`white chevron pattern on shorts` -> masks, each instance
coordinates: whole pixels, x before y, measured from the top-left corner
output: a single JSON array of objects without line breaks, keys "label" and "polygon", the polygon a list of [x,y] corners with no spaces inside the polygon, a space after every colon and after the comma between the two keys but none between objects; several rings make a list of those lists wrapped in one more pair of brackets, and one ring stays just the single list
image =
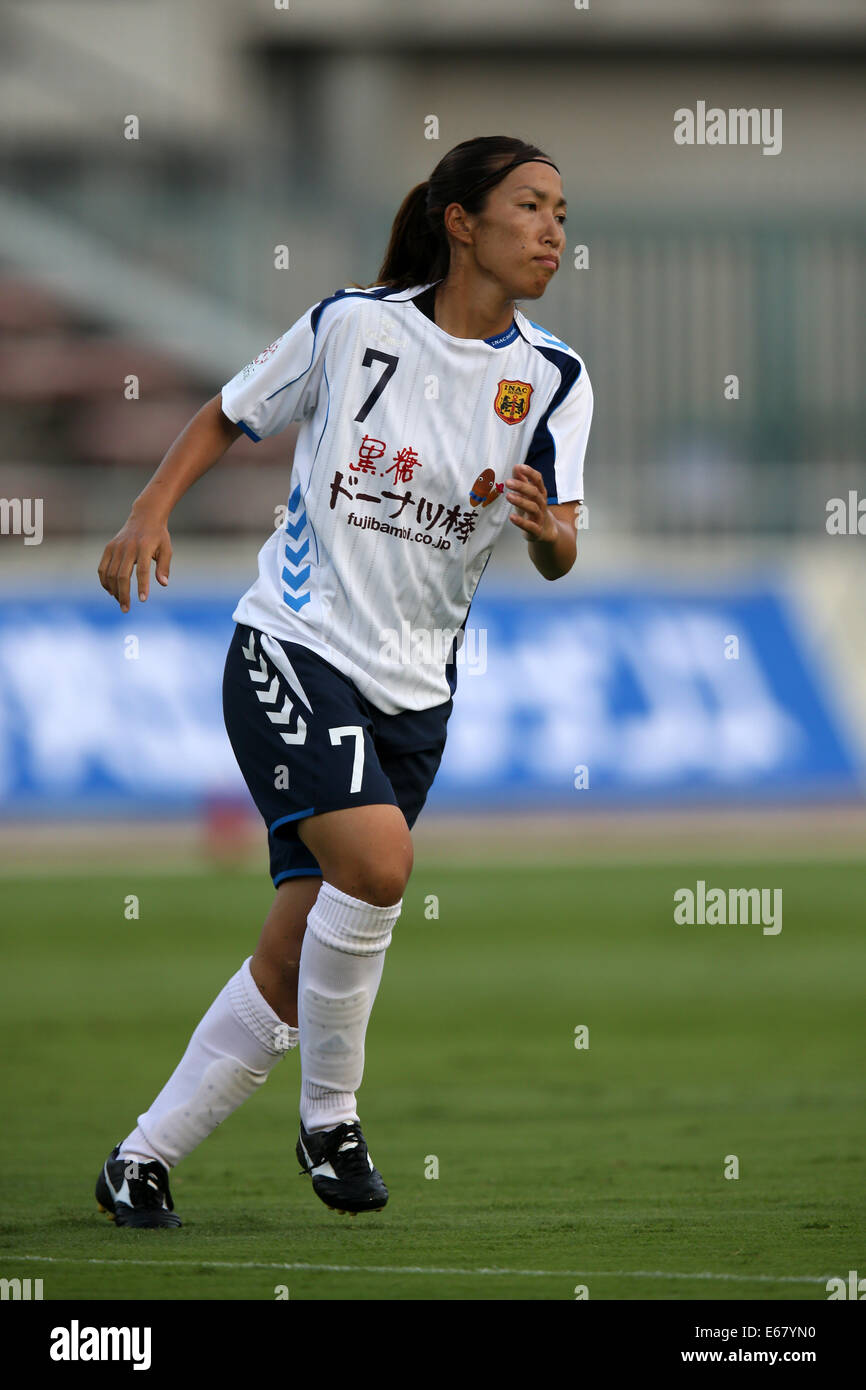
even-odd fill
[{"label": "white chevron pattern on shorts", "polygon": [[[261,702],[273,704],[278,697],[279,683],[278,677],[274,676],[269,687],[266,691],[256,691],[257,697]],[[255,679],[254,673],[251,673],[251,679]]]},{"label": "white chevron pattern on shorts", "polygon": [[[243,653],[250,666],[249,673],[251,681],[258,684],[267,680],[271,673],[264,655],[257,654],[255,649],[256,635],[252,630],[248,646],[242,646]],[[294,705],[288,696],[284,696],[282,707],[266,710],[269,720],[276,725],[287,725],[291,723]],[[276,706],[280,696],[280,687],[278,675],[274,675],[267,689],[256,691],[257,698],[262,704]],[[305,720],[298,713],[296,729],[293,733],[280,730],[281,738],[288,744],[303,745],[306,739],[307,726]]]},{"label": "white chevron pattern on shorts", "polygon": [[272,664],[281,675],[288,686],[295,693],[311,714],[313,713],[312,705],[299,679],[295,670],[282,647],[272,638],[266,634],[261,634],[261,648],[267,655]]}]

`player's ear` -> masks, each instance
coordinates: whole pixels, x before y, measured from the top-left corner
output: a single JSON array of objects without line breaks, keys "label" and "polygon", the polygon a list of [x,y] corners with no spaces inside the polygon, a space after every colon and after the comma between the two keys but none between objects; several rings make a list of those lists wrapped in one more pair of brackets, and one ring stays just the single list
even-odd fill
[{"label": "player's ear", "polygon": [[471,215],[467,214],[460,203],[454,202],[447,206],[443,214],[443,223],[446,233],[463,245],[471,245],[473,238],[471,223]]}]

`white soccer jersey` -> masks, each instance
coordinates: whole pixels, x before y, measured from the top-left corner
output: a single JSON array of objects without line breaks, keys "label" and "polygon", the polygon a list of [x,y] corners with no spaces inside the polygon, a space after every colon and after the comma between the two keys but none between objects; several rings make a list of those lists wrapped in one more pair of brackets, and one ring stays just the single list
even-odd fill
[{"label": "white soccer jersey", "polygon": [[451,637],[463,627],[483,568],[512,511],[502,492],[517,463],[526,462],[543,474],[550,503],[583,500],[583,465],[594,400],[585,367],[576,352],[517,311],[511,329],[491,339],[461,339],[445,333],[412,301],[429,287],[344,289],[316,304],[292,327],[222,388],[222,411],[256,441],[300,421],[284,525],[273,532],[259,553],[259,576],[233,612],[234,619],[280,639],[303,643],[348,676],[373,705],[388,714],[440,705],[454,690],[454,662],[447,660]]}]

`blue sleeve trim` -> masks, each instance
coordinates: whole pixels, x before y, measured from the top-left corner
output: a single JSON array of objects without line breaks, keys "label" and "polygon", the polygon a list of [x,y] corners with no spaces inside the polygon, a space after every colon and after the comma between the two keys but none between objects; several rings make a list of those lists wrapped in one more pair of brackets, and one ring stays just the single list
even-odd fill
[{"label": "blue sleeve trim", "polygon": [[237,423],[244,433],[255,442],[261,442],[261,437],[257,434],[242,420],[238,420]]},{"label": "blue sleeve trim", "polygon": [[[568,354],[571,350],[568,345],[543,326],[532,320],[528,320],[531,326],[537,330],[552,347],[557,347],[563,350]],[[539,345],[533,344],[537,347]],[[543,351],[545,349],[538,349]]]},{"label": "blue sleeve trim", "polygon": [[560,383],[535,430],[523,461],[541,473],[548,491],[548,502],[556,500],[555,447],[549,428],[549,417],[562,403],[581,374],[581,362],[575,358],[551,348],[540,347],[536,345],[536,349],[560,371]]}]

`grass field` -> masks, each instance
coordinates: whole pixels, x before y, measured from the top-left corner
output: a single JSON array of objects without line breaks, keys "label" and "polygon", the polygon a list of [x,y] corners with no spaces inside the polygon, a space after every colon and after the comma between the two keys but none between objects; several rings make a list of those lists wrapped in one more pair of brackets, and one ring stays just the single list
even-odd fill
[{"label": "grass field", "polygon": [[[98,1214],[92,1191],[101,1162],[166,1080],[201,1014],[252,947],[272,893],[265,877],[243,873],[163,876],[144,873],[3,880],[2,1139],[3,1221],[0,1230],[0,1276],[43,1278],[45,1299],[272,1299],[281,1284],[293,1299],[571,1300],[582,1283],[592,1299],[826,1300],[825,1280],[866,1266],[864,1235],[864,872],[863,864],[707,864],[564,868],[502,866],[482,859],[476,867],[416,866],[370,1025],[360,1112],[372,1154],[392,1192],[383,1214],[341,1217],[321,1205],[295,1163],[299,1055],[291,1052],[260,1091],[172,1173],[172,1194],[185,1226],[178,1231],[122,1232]],[[676,926],[673,891],[700,878],[715,887],[765,885],[783,889],[783,930],[772,937],[756,926]],[[124,898],[139,895],[140,920],[124,919]],[[424,919],[426,895],[439,897],[439,920]],[[589,1026],[589,1049],[575,1049],[575,1027]],[[738,1179],[723,1176],[728,1155],[739,1159]]]}]

